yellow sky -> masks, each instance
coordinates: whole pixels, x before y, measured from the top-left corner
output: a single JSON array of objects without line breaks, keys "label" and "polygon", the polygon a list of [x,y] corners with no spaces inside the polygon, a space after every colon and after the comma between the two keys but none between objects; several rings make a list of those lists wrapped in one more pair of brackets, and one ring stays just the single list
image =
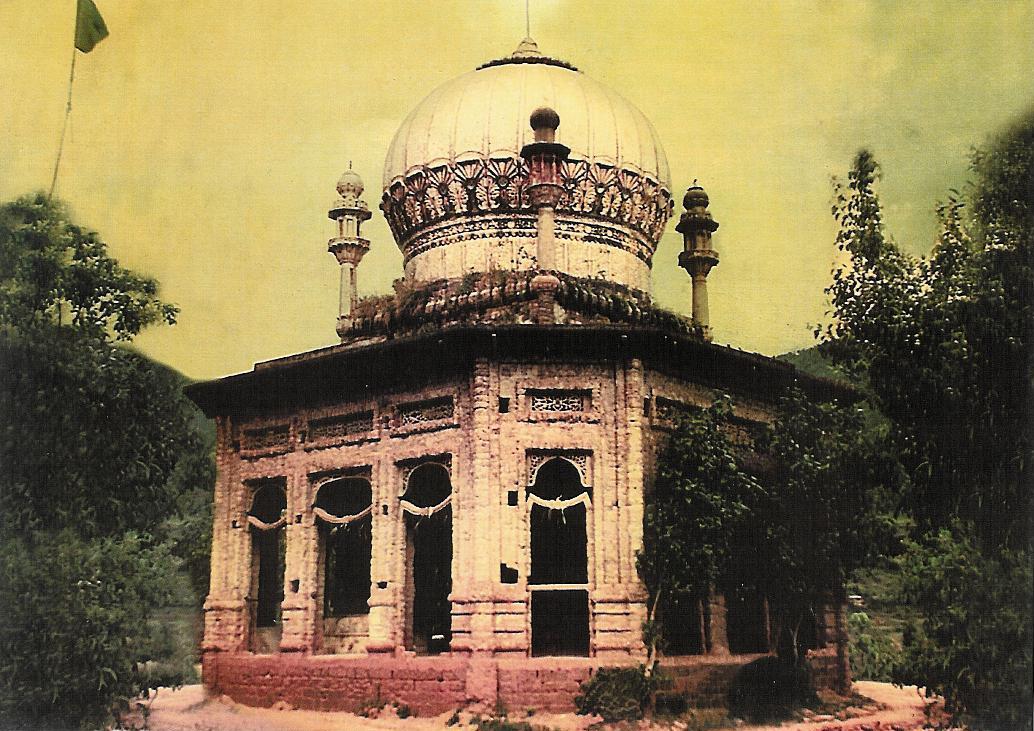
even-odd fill
[{"label": "yellow sky", "polygon": [[[367,183],[366,200],[375,210],[384,155],[397,125],[430,89],[488,60],[510,53],[524,33],[522,0],[454,1],[96,0],[112,35],[77,63],[74,107],[57,193],[72,205],[81,223],[99,230],[120,262],[160,279],[163,296],[183,310],[175,328],[153,328],[138,339],[141,349],[196,378],[249,370],[254,361],[334,343],[337,267],[325,244],[333,229],[325,216],[337,178],[350,161]],[[888,224],[900,243],[917,252],[929,245],[936,230],[933,204],[965,181],[969,148],[1034,102],[1034,2],[612,2],[608,0],[532,0],[532,33],[545,53],[565,59],[632,100],[652,120],[665,146],[678,193],[697,177],[711,195],[721,262],[710,278],[712,324],[718,341],[771,355],[811,344],[809,324],[821,319],[836,231],[830,213],[830,175],[845,173],[859,146],[873,147],[885,170],[883,193]],[[75,0],[0,0],[0,27],[5,30],[0,66],[0,200],[48,186],[61,125],[73,33]],[[365,227],[373,246],[359,269],[360,294],[386,291],[401,272],[401,258],[379,211]],[[687,310],[689,279],[675,262],[680,242],[672,221],[654,260],[654,292],[661,305]]]}]

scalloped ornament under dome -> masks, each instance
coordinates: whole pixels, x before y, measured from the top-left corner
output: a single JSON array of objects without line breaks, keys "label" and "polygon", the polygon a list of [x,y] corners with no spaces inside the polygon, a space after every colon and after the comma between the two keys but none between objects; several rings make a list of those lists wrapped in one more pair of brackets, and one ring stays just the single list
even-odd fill
[{"label": "scalloped ornament under dome", "polygon": [[556,210],[557,268],[575,276],[599,277],[648,291],[651,258],[672,210],[670,174],[662,146],[649,120],[626,99],[563,62],[529,52],[535,43],[526,38],[515,55],[486,64],[441,86],[422,101],[399,127],[386,157],[381,207],[404,256],[407,278],[423,281],[459,277],[473,271],[535,268],[535,215],[523,191],[527,172],[520,148],[535,140],[528,117],[536,108],[551,107],[560,114],[556,140],[572,149],[561,173],[567,194]]}]

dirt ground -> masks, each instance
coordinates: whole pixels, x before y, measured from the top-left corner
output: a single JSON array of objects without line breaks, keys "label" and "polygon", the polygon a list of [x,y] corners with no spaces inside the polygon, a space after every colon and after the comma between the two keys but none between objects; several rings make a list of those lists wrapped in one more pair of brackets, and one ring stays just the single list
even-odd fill
[{"label": "dirt ground", "polygon": [[[460,713],[458,724],[448,725],[452,713],[426,718],[398,718],[390,707],[375,718],[366,718],[347,713],[252,708],[238,704],[225,697],[209,697],[202,686],[194,685],[174,691],[161,689],[151,701],[147,726],[152,731],[347,731],[371,729],[399,729],[403,731],[416,731],[471,728],[472,713]],[[908,731],[921,728],[926,717],[924,710],[928,703],[913,686],[898,689],[888,684],[862,681],[855,684],[855,692],[880,704],[847,720],[837,720],[830,716],[818,715],[811,719],[774,726],[759,727],[736,723],[734,727],[747,731],[765,731],[770,728],[785,731]],[[571,714],[542,714],[529,717],[511,717],[510,721],[525,721],[537,728],[565,731],[581,731],[585,729],[670,729],[682,731],[688,727],[686,721],[644,722],[636,724],[594,725],[599,719]],[[144,719],[136,718],[137,725]]]}]

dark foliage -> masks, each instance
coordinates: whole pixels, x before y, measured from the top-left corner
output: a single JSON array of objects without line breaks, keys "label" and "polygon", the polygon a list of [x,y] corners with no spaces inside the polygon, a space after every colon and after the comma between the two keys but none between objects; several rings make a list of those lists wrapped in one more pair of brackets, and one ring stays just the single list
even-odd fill
[{"label": "dark foliage", "polygon": [[117,538],[82,540],[71,530],[5,538],[0,546],[0,580],[5,588],[0,594],[0,715],[1,720],[16,727],[46,729],[83,727],[98,728],[113,714],[126,709],[129,700],[150,687],[183,677],[191,668],[170,666],[154,655],[152,609],[171,600],[178,584],[174,564],[165,547],[152,544],[131,532]]},{"label": "dark foliage", "polygon": [[928,258],[906,257],[885,235],[875,186],[879,171],[870,153],[859,153],[846,190],[839,189],[834,212],[841,224],[838,245],[850,257],[849,265],[835,272],[830,294],[835,320],[822,336],[822,351],[865,383],[873,403],[887,416],[909,482],[899,509],[917,520],[913,544],[900,563],[905,574],[904,599],[916,603],[924,619],[905,635],[905,661],[895,676],[944,695],[951,709],[994,728],[1030,727],[1032,689],[1031,508],[1032,385],[1031,357],[1034,296],[1034,113],[1030,113],[974,155],[975,184],[964,195],[953,192],[939,210],[943,224],[939,240]]},{"label": "dark foliage", "polygon": [[595,714],[607,721],[634,720],[642,717],[654,688],[654,677],[647,674],[643,666],[637,667],[601,668],[594,673],[590,679],[581,685],[581,693],[574,699],[578,714]]},{"label": "dark foliage", "polygon": [[1034,705],[1034,681],[1031,674],[1034,645],[1034,603],[1031,592],[1034,576],[1028,552],[1006,550],[995,556],[982,555],[963,531],[943,529],[912,545],[901,561],[906,573],[906,600],[924,609],[922,622],[906,627],[904,661],[893,671],[895,682],[925,684],[928,690],[944,696],[948,710],[979,718],[978,727],[1005,731],[1031,728]]},{"label": "dark foliage", "polygon": [[0,367],[6,374],[0,386],[0,459],[4,489],[0,493],[0,522],[9,527],[41,529],[74,525],[83,536],[110,535],[120,530],[152,531],[163,518],[175,512],[178,495],[167,488],[185,454],[203,453],[204,446],[193,428],[194,410],[180,394],[180,381],[129,349],[81,336],[76,331],[51,325],[36,327],[31,334],[0,333]]},{"label": "dark foliage", "polygon": [[136,695],[159,684],[176,685],[193,676],[193,658],[158,620],[166,606],[195,602],[186,575],[199,593],[206,589],[213,467],[211,436],[196,410],[181,394],[184,378],[115,342],[129,340],[149,323],[174,321],[175,308],[158,300],[156,282],[119,267],[97,235],[72,224],[63,205],[36,194],[0,206],[0,466],[0,564],[3,583],[0,632],[0,715],[24,727],[96,727],[122,712]]},{"label": "dark foliage", "polygon": [[637,555],[637,568],[649,594],[645,639],[650,651],[650,668],[664,635],[661,619],[663,607],[684,598],[705,596],[716,583],[725,579],[730,563],[730,540],[746,517],[747,506],[759,501],[757,481],[739,467],[736,453],[726,434],[732,405],[726,400],[718,400],[710,408],[684,414],[679,419],[658,464],[654,486],[646,501],[644,520],[644,547]]},{"label": "dark foliage", "polygon": [[728,695],[729,715],[754,723],[764,723],[783,720],[791,717],[795,709],[816,703],[817,699],[811,684],[808,668],[800,664],[795,664],[779,657],[767,656],[743,666],[735,676]]},{"label": "dark foliage", "polygon": [[875,625],[866,612],[853,612],[848,617],[848,629],[850,640],[849,656],[851,665],[852,678],[856,680],[866,680],[888,682],[892,680],[892,671],[901,663],[902,657],[901,652],[893,643],[888,633]]},{"label": "dark foliage", "polygon": [[158,284],[152,279],[140,276],[122,267],[108,255],[106,245],[95,232],[85,230],[72,222],[67,207],[40,192],[0,205],[0,326],[29,332],[37,327],[55,324],[65,325],[90,338],[129,340],[148,325],[158,322],[175,323],[177,308],[161,301],[157,295]]},{"label": "dark foliage", "polygon": [[897,527],[890,513],[900,476],[890,446],[881,431],[867,427],[863,412],[852,406],[812,403],[799,392],[792,392],[781,401],[777,417],[768,434],[768,444],[763,447],[775,467],[762,478],[762,489],[750,506],[746,530],[737,534],[735,568],[737,580],[767,597],[773,620],[773,635],[780,652],[797,659],[803,658],[802,626],[822,613],[823,607],[841,591],[852,572],[875,561],[878,556],[894,549]]},{"label": "dark foliage", "polygon": [[861,152],[849,177],[849,190],[839,192],[836,214],[842,226],[837,245],[850,257],[850,266],[836,270],[829,292],[836,320],[823,334],[822,350],[866,385],[877,408],[889,418],[911,486],[903,507],[918,519],[921,529],[938,528],[961,518],[979,532],[982,547],[1027,546],[1030,469],[1030,323],[1034,321],[1031,294],[1034,278],[1034,203],[1028,198],[1034,169],[1034,118],[976,157],[976,171],[981,180],[967,202],[955,195],[940,207],[942,234],[930,257],[913,261],[885,237],[875,185],[879,171],[870,153]]}]

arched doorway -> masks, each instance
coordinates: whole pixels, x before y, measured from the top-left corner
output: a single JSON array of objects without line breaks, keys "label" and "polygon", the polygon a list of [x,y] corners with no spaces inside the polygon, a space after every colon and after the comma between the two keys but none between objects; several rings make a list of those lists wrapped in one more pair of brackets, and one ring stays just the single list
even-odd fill
[{"label": "arched doorway", "polygon": [[582,484],[581,475],[572,463],[559,457],[546,461],[535,473],[533,483],[528,489],[531,560],[529,583],[531,606],[532,655],[589,655],[588,567],[587,556],[587,511],[591,504],[590,488]]},{"label": "arched doorway", "polygon": [[405,646],[420,654],[437,654],[448,650],[451,639],[451,604],[448,598],[452,587],[451,567],[452,553],[451,481],[449,471],[444,465],[430,462],[418,466],[409,473],[400,503],[404,514],[406,538],[406,605]]},{"label": "arched doorway", "polygon": [[275,652],[278,648],[282,631],[281,610],[284,594],[285,543],[283,539],[285,522],[286,494],[282,482],[266,482],[255,489],[247,516],[251,534],[252,556],[251,586],[252,616],[252,650],[259,653]]},{"label": "arched doorway", "polygon": [[372,490],[369,480],[359,477],[330,480],[319,487],[313,509],[320,531],[321,585],[323,600],[323,649],[330,652],[354,652],[368,633],[369,600],[371,589],[372,525]]}]

